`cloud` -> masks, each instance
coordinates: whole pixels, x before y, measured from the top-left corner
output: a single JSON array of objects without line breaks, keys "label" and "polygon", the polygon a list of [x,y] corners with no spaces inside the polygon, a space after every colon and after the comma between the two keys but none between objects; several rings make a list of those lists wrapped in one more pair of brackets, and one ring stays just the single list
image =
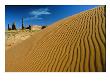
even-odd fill
[{"label": "cloud", "polygon": [[52,13],[50,13],[48,8],[39,8],[41,9],[37,9],[30,12],[29,13],[30,16],[24,19],[27,20],[38,19],[39,20],[44,19],[40,16],[44,15],[48,15]]}]

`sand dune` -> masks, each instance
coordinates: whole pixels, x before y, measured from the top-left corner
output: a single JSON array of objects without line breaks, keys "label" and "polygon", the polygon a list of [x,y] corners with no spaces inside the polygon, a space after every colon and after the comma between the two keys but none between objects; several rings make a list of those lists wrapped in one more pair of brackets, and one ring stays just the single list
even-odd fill
[{"label": "sand dune", "polygon": [[105,10],[103,6],[102,6],[100,7],[99,7],[74,15],[61,20],[49,26],[45,29],[37,33],[31,37],[24,41],[18,45],[13,47],[10,49],[6,50],[6,71],[10,71],[29,72],[36,72],[34,71],[41,72],[87,72],[99,72],[106,71],[106,64],[105,60],[106,55],[106,51],[105,49],[106,45],[105,36],[106,38],[105,25]]}]

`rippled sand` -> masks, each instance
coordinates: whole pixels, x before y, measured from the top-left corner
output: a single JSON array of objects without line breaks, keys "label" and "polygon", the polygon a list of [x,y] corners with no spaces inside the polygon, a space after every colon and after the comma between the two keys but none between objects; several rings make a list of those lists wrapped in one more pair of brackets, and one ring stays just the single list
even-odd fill
[{"label": "rippled sand", "polygon": [[6,51],[6,71],[10,71],[27,72],[102,72],[106,71],[106,61],[105,63],[106,52],[105,48],[106,44],[105,37],[106,37],[105,24],[105,11],[104,6],[102,6],[97,8],[96,8],[68,17],[57,22],[49,26],[45,29],[37,33],[31,37],[23,41],[18,45],[14,46],[14,47],[7,50]]}]

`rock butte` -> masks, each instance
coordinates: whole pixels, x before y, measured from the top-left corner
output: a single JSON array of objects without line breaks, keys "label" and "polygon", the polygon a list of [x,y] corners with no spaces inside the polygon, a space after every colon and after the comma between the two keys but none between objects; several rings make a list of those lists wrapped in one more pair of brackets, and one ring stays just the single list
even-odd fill
[{"label": "rock butte", "polygon": [[78,14],[68,17],[57,22],[49,26],[43,30],[37,33],[33,36],[29,38],[21,43],[7,50],[6,51],[6,67],[5,69],[8,73],[9,71],[16,72],[14,71],[23,72],[80,72],[78,71],[83,72],[102,72],[106,71],[106,52],[105,48],[106,44],[105,37],[106,37],[105,24],[106,17],[105,16],[105,7],[103,6],[101,6],[96,8],[82,12]]}]

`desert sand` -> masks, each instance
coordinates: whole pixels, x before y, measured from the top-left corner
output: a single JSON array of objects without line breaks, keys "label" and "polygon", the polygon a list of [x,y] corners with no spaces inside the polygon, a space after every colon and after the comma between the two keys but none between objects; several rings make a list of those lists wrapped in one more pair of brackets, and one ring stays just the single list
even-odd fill
[{"label": "desert sand", "polygon": [[105,13],[105,7],[103,6],[101,6],[96,8],[82,12],[78,14],[60,20],[44,29],[39,32],[36,33],[32,36],[23,41],[15,46],[11,47],[11,48],[6,50],[5,67],[5,71],[8,72],[105,72],[106,70],[106,38],[105,40],[106,35],[106,31],[105,20],[106,20]]},{"label": "desert sand", "polygon": [[21,29],[15,30],[8,30],[10,31],[6,30],[5,34],[5,38],[6,42],[5,40],[6,49],[8,49],[14,46],[15,46],[25,40],[33,35],[37,32],[41,30],[41,26],[34,25],[30,28],[33,30],[19,30]]}]

